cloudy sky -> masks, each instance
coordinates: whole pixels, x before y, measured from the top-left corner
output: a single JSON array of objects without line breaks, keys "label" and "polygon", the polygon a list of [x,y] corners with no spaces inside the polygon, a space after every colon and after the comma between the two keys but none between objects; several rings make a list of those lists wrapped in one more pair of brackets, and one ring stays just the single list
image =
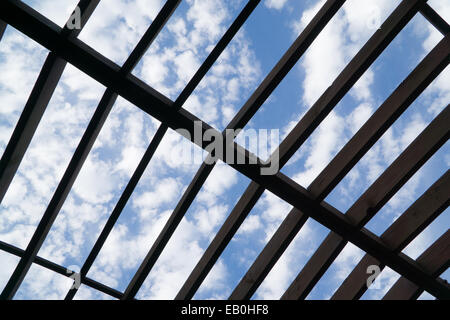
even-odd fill
[{"label": "cloudy sky", "polygon": [[[119,97],[47,238],[39,252],[40,256],[72,269],[79,269],[83,263],[160,123]],[[105,89],[102,85],[68,64],[0,209],[0,240],[25,249]],[[185,104],[185,108],[220,130],[224,128],[322,5],[324,0],[263,0]],[[306,188],[350,138],[443,36],[418,14],[388,47],[281,171]],[[398,4],[400,0],[348,0],[246,127],[257,129],[279,129],[282,138],[313,104]],[[188,142],[176,133],[169,130],[90,271],[88,276],[120,291],[124,290],[200,165],[173,161],[172,152]],[[136,76],[174,100],[246,3],[242,0],[184,0],[133,72]],[[249,180],[221,162],[216,166],[137,295],[138,299],[173,299],[248,184]],[[344,213],[450,101],[450,71],[448,67],[443,72],[392,126],[325,200]],[[198,299],[218,299],[227,298],[292,207],[269,192],[265,192],[230,243],[194,297]],[[0,155],[4,150],[49,51],[9,26],[0,44]],[[163,0],[103,0],[99,5],[80,35],[80,39],[119,65],[123,63],[163,5]],[[252,298],[278,300],[329,231],[314,221],[309,219]],[[450,167],[450,146],[448,141],[401,189],[368,224],[367,228],[379,235],[415,200]],[[16,296],[17,299],[62,299],[73,281],[33,264]],[[364,254],[351,244],[346,247],[309,295],[309,299],[325,299],[331,296]],[[414,259],[448,229],[450,218],[448,209],[403,251]],[[26,0],[27,4],[62,26],[77,4],[77,0]],[[362,298],[380,298],[399,276],[388,268],[383,271],[379,288],[367,291]],[[16,257],[0,251],[0,290],[6,283],[18,261]],[[430,0],[429,4],[450,22],[450,0]],[[109,299],[104,295],[83,285],[75,297],[79,299]],[[441,277],[449,279],[450,273],[446,272]]]}]

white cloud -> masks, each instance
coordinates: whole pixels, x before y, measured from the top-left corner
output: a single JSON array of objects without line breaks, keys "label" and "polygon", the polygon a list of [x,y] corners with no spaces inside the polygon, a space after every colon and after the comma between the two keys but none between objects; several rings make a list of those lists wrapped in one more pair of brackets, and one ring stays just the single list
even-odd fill
[{"label": "white cloud", "polygon": [[260,216],[256,215],[249,215],[245,220],[239,229],[237,234],[240,235],[248,234],[253,232],[259,229],[263,226],[261,220]]},{"label": "white cloud", "polygon": [[300,184],[307,187],[314,179],[325,167],[329,162],[337,151],[342,147],[343,123],[343,119],[334,112],[331,112],[311,137],[309,154],[305,162],[305,169],[294,176],[293,179]]},{"label": "white cloud", "polygon": [[216,0],[188,0],[189,8],[187,14],[187,19],[194,25],[194,31],[191,36],[192,45],[197,46],[203,44],[207,41],[212,41],[222,34],[224,29],[223,23],[228,17],[229,14],[227,9],[223,2]]},{"label": "white cloud", "polygon": [[265,6],[271,9],[281,10],[287,2],[287,0],[265,0],[264,5],[265,3]]},{"label": "white cloud", "polygon": [[100,160],[95,160],[92,158],[88,158],[83,167],[78,177],[78,183],[74,185],[74,190],[78,196],[79,196],[85,201],[93,203],[103,203],[111,200],[117,181],[110,173],[112,168],[106,163]]},{"label": "white cloud", "polygon": [[113,5],[108,1],[101,1],[83,29],[79,37],[83,41],[101,53],[119,64],[123,63],[130,52],[150,25],[152,20],[159,11],[163,3],[161,0],[154,1],[136,0],[117,0]]},{"label": "white cloud", "polygon": [[201,210],[196,210],[195,216],[194,218],[197,224],[198,229],[201,233],[205,235],[214,236],[213,230],[219,226],[228,211],[228,205],[215,205],[215,206],[199,209]]},{"label": "white cloud", "polygon": [[77,0],[70,0],[54,2],[55,1],[45,1],[29,0],[23,1],[32,7],[37,11],[60,26],[63,27],[72,13],[76,6],[78,2]]},{"label": "white cloud", "polygon": [[167,203],[177,197],[180,191],[180,183],[176,179],[172,178],[165,178],[157,185],[153,191],[144,192],[133,200],[133,205],[141,210],[151,209],[155,209],[159,208],[162,204]]},{"label": "white cloud", "polygon": [[363,126],[365,122],[369,119],[373,112],[373,107],[368,103],[362,103],[352,111],[352,112],[346,119],[350,126],[350,131],[354,134]]}]

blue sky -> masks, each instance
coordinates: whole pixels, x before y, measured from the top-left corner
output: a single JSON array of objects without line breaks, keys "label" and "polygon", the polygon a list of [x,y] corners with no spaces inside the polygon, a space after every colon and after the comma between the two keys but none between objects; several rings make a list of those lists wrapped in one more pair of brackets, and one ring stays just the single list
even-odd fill
[{"label": "blue sky", "polygon": [[[119,97],[63,207],[39,253],[43,257],[70,268],[81,267],[111,211],[160,123]],[[104,87],[68,64],[14,180],[0,208],[0,239],[25,249],[104,91]],[[315,0],[265,0],[259,5],[183,107],[219,129],[223,129],[280,58],[324,2]],[[390,45],[281,171],[306,188],[360,127],[442,37],[422,16],[417,15]],[[329,85],[400,1],[396,0],[348,0],[343,7],[245,128],[279,129],[283,138]],[[123,291],[197,170],[199,164],[180,164],[169,156],[190,142],[169,130],[88,275],[92,278]],[[133,74],[174,100],[246,3],[242,0],[185,0],[181,4],[137,67]],[[221,162],[215,168],[140,290],[137,299],[173,299],[250,181]],[[450,101],[450,71],[448,67],[393,125],[325,200],[344,213]],[[194,297],[198,299],[226,299],[292,207],[266,191],[220,258]],[[2,154],[40,70],[48,51],[9,26],[0,44],[0,154]],[[161,0],[117,0],[101,1],[79,38],[118,64],[123,63],[163,4]],[[330,231],[313,220],[308,221],[254,295],[255,299],[278,299]],[[448,169],[450,162],[450,149],[448,141],[402,188],[366,226],[379,236],[400,214]],[[16,299],[62,299],[72,283],[70,279],[33,265],[17,294]],[[363,255],[361,250],[349,243],[307,298],[324,299],[331,296]],[[448,229],[450,219],[448,209],[403,251],[414,259]],[[62,27],[76,4],[77,0],[29,0],[25,2]],[[382,272],[380,288],[367,291],[363,298],[380,298],[399,276],[388,268]],[[0,289],[4,286],[18,261],[16,257],[0,251]],[[450,0],[429,0],[430,4],[449,22],[450,18]],[[83,285],[75,298],[96,299],[109,298]],[[448,271],[442,277],[449,279]]]}]

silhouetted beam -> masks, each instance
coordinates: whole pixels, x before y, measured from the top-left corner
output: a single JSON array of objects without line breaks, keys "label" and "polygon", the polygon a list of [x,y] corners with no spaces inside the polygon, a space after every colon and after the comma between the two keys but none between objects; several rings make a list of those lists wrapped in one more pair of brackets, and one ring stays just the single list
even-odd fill
[{"label": "silhouetted beam", "polygon": [[[147,149],[113,210],[93,248],[83,266],[80,272],[81,276],[85,276],[94,262],[106,240],[127,203],[133,192],[165,134],[168,128],[167,124],[161,124],[151,141]],[[227,31],[219,41],[215,47],[182,92],[174,104],[173,108],[180,108],[192,93],[214,63],[243,24],[260,1],[251,0],[244,8]],[[72,289],[66,297],[67,300],[72,299],[76,291]]]},{"label": "silhouetted beam", "polygon": [[[2,156],[0,163],[0,203],[1,203],[22,160],[55,89],[63,72],[66,65],[65,61],[51,51],[46,59],[39,75],[17,124]],[[83,26],[98,4],[100,0],[81,0],[78,5]],[[68,38],[75,38],[81,31],[81,29],[69,29],[66,24],[61,34]],[[4,33],[0,30],[0,34]]]},{"label": "silhouetted beam", "polygon": [[424,4],[422,8],[420,9],[420,13],[440,32],[445,36],[446,35],[450,32],[450,26],[434,9],[427,4]]},{"label": "silhouetted beam", "polygon": [[3,21],[0,20],[0,40],[1,40],[4,34],[7,24]]},{"label": "silhouetted beam", "polygon": [[[405,24],[405,17],[411,14],[408,4],[402,3],[383,24],[379,32],[375,33],[333,83],[310,109],[304,118],[299,122],[295,128],[281,144],[280,151],[280,166],[281,168],[309,136],[344,95],[366,70]],[[257,183],[252,182],[215,237],[178,294],[176,299],[187,299],[191,298],[241,224],[264,191]],[[280,243],[279,252],[284,251],[283,247],[292,240],[291,236],[295,235],[306,219],[306,217],[302,217],[297,224],[290,223],[292,219],[288,219],[278,233],[284,235],[284,243]],[[252,274],[251,286],[257,286],[271,266],[269,262],[268,266],[260,265],[264,270],[257,271],[258,275]],[[263,252],[261,258],[265,261],[271,260],[272,262],[278,258],[278,252],[267,254]],[[294,220],[298,217],[295,214]]]},{"label": "silhouetted beam", "polygon": [[[124,77],[119,72],[119,68],[113,63],[78,40],[68,41],[58,33],[59,27],[38,13],[21,2],[13,0],[5,0],[0,3],[0,18],[7,22],[41,44],[56,51],[70,62],[104,85],[110,87],[126,99],[157,119],[167,124],[174,129],[182,128],[190,134],[190,140],[206,150],[209,145],[209,141],[196,141],[193,134],[199,130],[203,135],[207,130],[218,137],[219,132],[184,109],[177,111],[170,108],[173,103],[167,98],[133,76]],[[229,147],[224,140],[222,145],[224,152],[220,159],[226,162],[227,157],[239,154],[244,156],[244,164],[228,164],[239,172],[260,184],[283,200],[295,207],[301,208],[305,213],[329,229],[333,230],[365,251],[386,263],[389,267],[425,288],[429,292],[440,298],[450,297],[450,291],[448,287],[424,272],[414,262],[403,255],[393,253],[386,248],[378,238],[366,230],[362,231],[344,215],[325,203],[320,204],[314,200],[307,190],[280,172],[274,175],[261,175],[262,161],[257,158],[257,164],[249,164],[253,155],[234,142],[229,144],[233,150],[227,150]],[[440,122],[438,129],[439,133],[446,128],[445,124],[450,121],[449,108],[447,108],[434,120]],[[408,5],[415,1],[408,1]]]},{"label": "silhouetted beam", "polygon": [[[408,180],[448,139],[449,135],[449,129],[444,126],[440,119],[445,114],[450,112],[450,108],[448,105],[445,110],[436,118],[427,127],[401,154],[381,175],[352,206],[345,215],[359,227],[364,226],[383,206]],[[292,283],[281,299],[304,299],[348,242],[334,232],[330,233],[315,252]]]},{"label": "silhouetted beam", "polygon": [[[391,250],[397,252],[401,251],[448,207],[450,200],[448,190],[450,190],[450,171],[448,171],[437,181],[418,199],[380,236],[383,241]],[[364,293],[367,290],[368,267],[372,265],[379,266],[381,271],[385,267],[378,260],[366,254],[345,280],[334,294],[331,299],[336,300],[344,300],[359,299]]]},{"label": "silhouetted beam", "polygon": [[[286,52],[280,60],[255,91],[228,125],[226,129],[234,129],[243,128],[266,100],[281,81],[287,74],[329,21],[344,3],[344,0],[329,0]],[[130,295],[126,289],[124,296],[126,298],[134,296],[151,270],[184,216],[209,175],[214,168],[214,164],[207,164],[211,162],[205,162],[201,166],[191,182],[147,255],[129,286]],[[225,136],[225,130],[222,134]]]},{"label": "silhouetted beam", "polygon": [[[55,272],[59,274],[68,277],[74,276],[75,272],[48,260],[37,256],[33,262],[47,269]],[[120,300],[123,294],[116,290],[94,280],[90,278],[83,278],[80,282],[90,287]],[[25,251],[10,244],[0,241],[0,250],[4,251],[19,257],[22,257]]]},{"label": "silhouetted beam", "polygon": [[[107,88],[79,144],[76,149],[74,154],[34,234],[26,249],[24,256],[21,259],[3,292],[1,296],[12,298],[20,285],[29,269],[34,258],[37,254],[72,187],[97,137],[117,98],[117,94]],[[144,54],[151,43],[155,38],[167,20],[179,4],[180,0],[169,0],[155,19],[136,47],[130,55],[120,72],[121,74],[125,75],[129,74]],[[72,289],[69,294],[74,295],[78,289]]]},{"label": "silhouetted beam", "polygon": [[[450,230],[446,230],[448,231],[444,234],[435,242],[416,260],[419,265],[430,274],[437,277],[449,267],[450,263]],[[406,300],[417,299],[422,294],[424,290],[404,277],[401,277],[386,294],[383,298],[383,300]]]}]

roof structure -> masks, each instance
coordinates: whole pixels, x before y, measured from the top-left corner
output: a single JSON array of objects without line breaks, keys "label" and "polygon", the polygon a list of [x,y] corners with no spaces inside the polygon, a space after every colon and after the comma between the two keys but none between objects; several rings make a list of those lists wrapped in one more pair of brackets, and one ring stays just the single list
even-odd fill
[{"label": "roof structure", "polygon": [[[438,299],[450,299],[450,285],[439,277],[448,268],[450,261],[450,230],[446,232],[415,261],[401,251],[449,206],[450,175],[448,170],[379,237],[364,227],[389,200],[449,139],[450,107],[446,106],[420,134],[346,212],[341,212],[324,200],[367,152],[438,75],[448,66],[450,59],[450,28],[447,22],[423,0],[403,0],[395,9],[282,141],[277,150],[279,157],[271,157],[268,162],[278,161],[279,168],[283,167],[365,72],[415,15],[422,15],[445,36],[425,57],[354,135],[306,189],[281,172],[271,175],[261,175],[261,169],[268,163],[258,159],[257,164],[228,164],[252,181],[233,208],[178,293],[176,299],[192,298],[264,191],[268,190],[294,207],[289,213],[228,298],[236,300],[250,299],[309,218],[331,230],[280,299],[305,299],[349,241],[366,253],[335,293],[331,299],[359,299],[368,288],[368,266],[389,267],[401,275],[383,299],[416,299],[424,290]],[[87,275],[168,129],[186,129],[194,138],[195,130],[212,130],[223,137],[227,131],[220,132],[185,109],[184,104],[260,2],[251,0],[247,3],[174,102],[133,75],[133,70],[182,0],[168,0],[123,65],[119,66],[77,39],[81,29],[61,28],[21,1],[1,0],[0,5],[0,38],[7,27],[12,26],[50,51],[0,162],[0,202],[4,198],[67,64],[67,62],[107,87],[25,251],[6,242],[0,242],[0,249],[21,258],[1,294],[1,299],[13,299],[33,263],[67,277],[79,275],[81,283],[118,299],[135,299],[136,295],[213,169],[215,165],[203,162],[123,293],[92,279]],[[162,123],[157,131],[106,222],[79,273],[41,257],[38,254],[118,96],[122,97]],[[227,129],[244,128],[333,17],[344,6],[345,0],[327,0],[228,125]],[[86,23],[101,0],[80,0],[78,6],[81,11],[81,28]],[[253,155],[235,142],[230,152],[244,154],[246,161]],[[78,290],[75,286],[67,292],[66,299],[73,299]],[[204,150],[208,143],[191,140]],[[226,163],[226,151],[221,158]]]}]

